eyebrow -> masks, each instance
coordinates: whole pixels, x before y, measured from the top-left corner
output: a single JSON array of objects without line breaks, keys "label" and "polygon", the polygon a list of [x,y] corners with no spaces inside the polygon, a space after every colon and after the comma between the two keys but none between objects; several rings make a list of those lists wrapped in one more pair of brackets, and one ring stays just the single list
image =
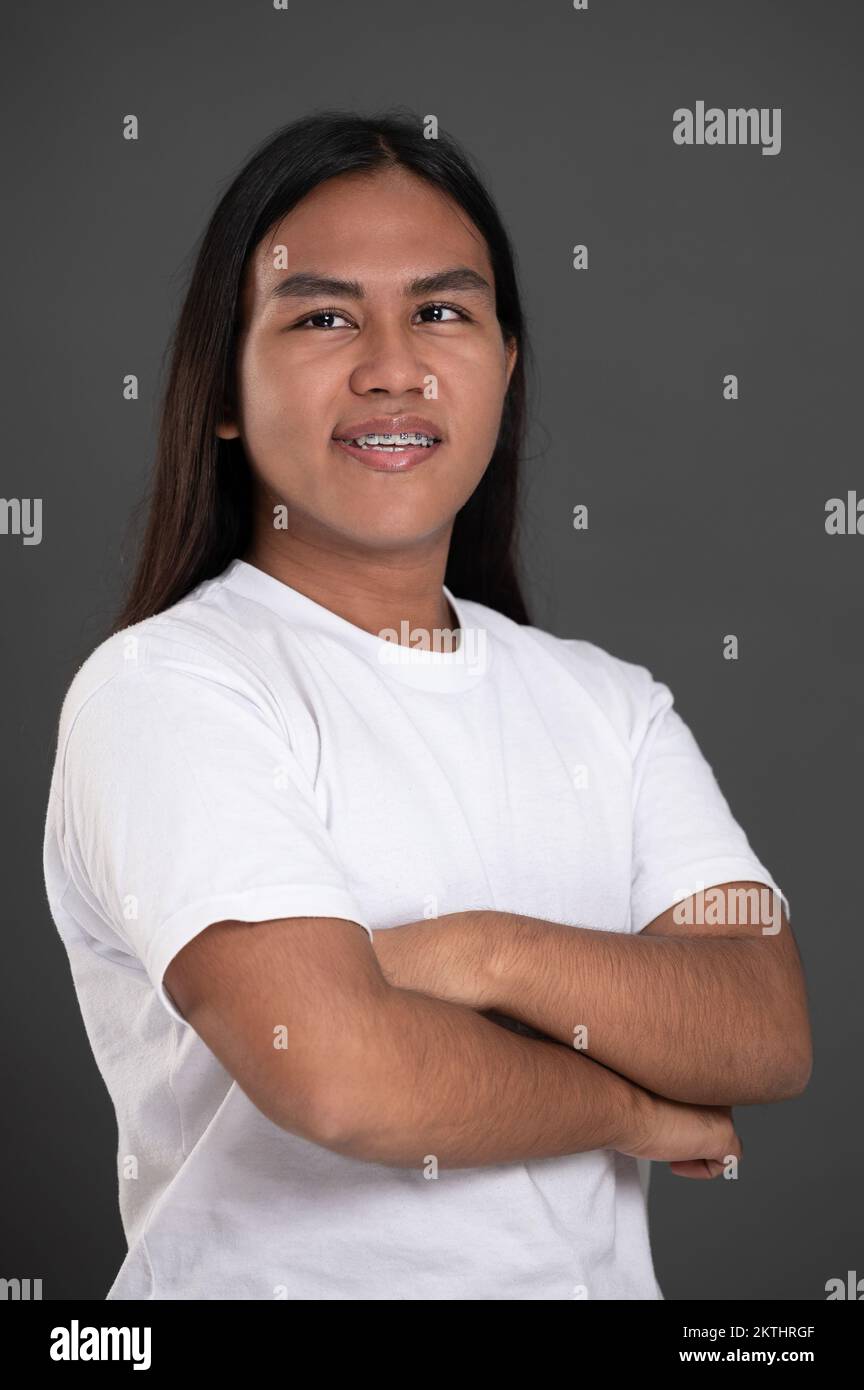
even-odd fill
[{"label": "eyebrow", "polygon": [[[276,284],[268,294],[268,299],[302,299],[320,296],[341,297],[362,300],[366,297],[360,281],[330,277],[313,271],[294,273]],[[492,287],[482,275],[469,267],[460,266],[416,278],[407,283],[403,292],[406,297],[416,297],[447,291],[465,291],[479,294],[494,303]]]}]

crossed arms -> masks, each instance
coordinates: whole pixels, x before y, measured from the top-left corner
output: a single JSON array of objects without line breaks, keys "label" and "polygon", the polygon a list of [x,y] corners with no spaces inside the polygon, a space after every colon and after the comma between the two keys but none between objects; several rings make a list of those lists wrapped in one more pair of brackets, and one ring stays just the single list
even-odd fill
[{"label": "crossed arms", "polygon": [[492,911],[458,913],[375,932],[375,946],[385,974],[395,984],[513,1018],[603,1063],[639,1085],[668,1098],[703,1105],[730,1105],[777,1101],[799,1094],[808,1081],[812,1064],[809,1019],[801,959],[784,911],[778,924],[760,923],[760,884],[732,883],[720,886],[726,906],[719,914],[722,926],[676,919],[697,917],[697,912],[668,910],[635,936],[566,925]]},{"label": "crossed arms", "polygon": [[[374,948],[357,925],[337,919],[295,918],[260,923],[218,922],[201,932],[172,959],[164,980],[180,1011],[257,1107],[277,1125],[336,1151],[366,1161],[419,1168],[432,1155],[441,1166],[470,1167],[607,1148],[669,1162],[682,1177],[715,1177],[724,1158],[741,1150],[726,1106],[797,1096],[805,1086],[811,1069],[810,1030],[800,958],[784,914],[780,932],[766,936],[758,926],[706,927],[677,925],[671,909],[633,937],[491,912],[460,913],[374,933]],[[483,1015],[495,1010],[545,1033],[545,1039],[520,1036]]]}]

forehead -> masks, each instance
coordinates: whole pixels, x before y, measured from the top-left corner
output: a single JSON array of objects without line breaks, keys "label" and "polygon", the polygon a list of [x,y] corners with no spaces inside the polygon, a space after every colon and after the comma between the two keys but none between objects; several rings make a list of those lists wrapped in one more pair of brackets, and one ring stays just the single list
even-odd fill
[{"label": "forehead", "polygon": [[[270,231],[251,255],[244,280],[244,295],[261,306],[272,286],[288,272],[309,269],[362,281],[368,295],[388,291],[398,293],[403,281],[456,264],[473,267],[492,283],[493,275],[485,239],[461,207],[443,192],[400,166],[370,173],[340,175],[317,186]],[[285,247],[281,261],[275,260],[278,247]]]}]

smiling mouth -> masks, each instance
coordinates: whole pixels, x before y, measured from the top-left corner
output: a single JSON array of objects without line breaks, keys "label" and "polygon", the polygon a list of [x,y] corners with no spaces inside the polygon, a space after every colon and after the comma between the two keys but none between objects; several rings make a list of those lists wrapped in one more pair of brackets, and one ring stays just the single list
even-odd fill
[{"label": "smiling mouth", "polygon": [[442,438],[421,432],[405,431],[396,433],[372,432],[352,438],[334,436],[333,441],[348,455],[372,471],[395,473],[407,473],[431,458],[443,442]]},{"label": "smiling mouth", "polygon": [[430,448],[441,442],[440,437],[432,436],[420,432],[406,431],[397,433],[388,433],[384,432],[364,434],[353,438],[337,438],[337,442],[351,445],[356,448],[391,453],[398,453],[417,448]]}]

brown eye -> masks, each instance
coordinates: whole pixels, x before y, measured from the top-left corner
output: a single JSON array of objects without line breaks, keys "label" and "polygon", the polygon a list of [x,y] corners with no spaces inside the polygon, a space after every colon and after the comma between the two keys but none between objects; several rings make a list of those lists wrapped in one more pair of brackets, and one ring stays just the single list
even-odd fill
[{"label": "brown eye", "polygon": [[[442,311],[446,311],[457,315],[457,318],[467,322],[468,315],[462,310],[452,305],[440,303],[435,303],[424,306],[418,312],[422,314],[427,313],[438,313]],[[431,321],[434,322],[450,322],[455,320],[438,318]]]},{"label": "brown eye", "polygon": [[334,308],[327,308],[315,312],[299,322],[294,327],[301,328],[310,323],[313,327],[327,329],[334,327],[334,324],[318,323],[314,321],[325,319],[342,319],[349,327],[353,326],[341,312]]}]

